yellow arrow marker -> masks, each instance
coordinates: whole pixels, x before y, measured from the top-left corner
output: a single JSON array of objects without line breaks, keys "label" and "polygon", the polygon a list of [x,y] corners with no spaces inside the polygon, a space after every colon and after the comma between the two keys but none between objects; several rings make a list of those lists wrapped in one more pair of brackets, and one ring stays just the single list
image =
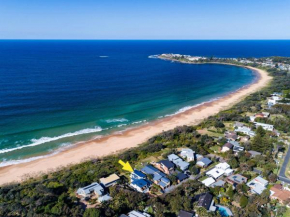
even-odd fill
[{"label": "yellow arrow marker", "polygon": [[131,172],[133,172],[133,170],[131,166],[128,161],[125,163],[121,160],[120,160],[117,162],[123,166],[123,168],[121,169]]}]

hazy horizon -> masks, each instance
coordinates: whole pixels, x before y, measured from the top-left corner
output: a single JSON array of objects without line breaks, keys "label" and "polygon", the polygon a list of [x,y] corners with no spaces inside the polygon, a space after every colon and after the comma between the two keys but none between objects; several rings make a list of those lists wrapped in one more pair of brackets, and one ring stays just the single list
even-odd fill
[{"label": "hazy horizon", "polygon": [[255,2],[248,0],[240,2],[234,2],[226,0],[216,1],[211,0],[205,1],[194,1],[186,0],[178,2],[170,0],[168,1],[157,1],[149,0],[145,2],[138,2],[131,0],[127,0],[115,2],[111,0],[105,2],[101,1],[85,0],[81,2],[74,0],[68,2],[63,0],[41,1],[28,0],[28,1],[11,0],[0,2],[0,39],[23,39],[90,40],[285,40],[290,39],[290,29],[286,28],[290,22],[290,1],[282,0],[274,1],[266,0],[262,2]]}]

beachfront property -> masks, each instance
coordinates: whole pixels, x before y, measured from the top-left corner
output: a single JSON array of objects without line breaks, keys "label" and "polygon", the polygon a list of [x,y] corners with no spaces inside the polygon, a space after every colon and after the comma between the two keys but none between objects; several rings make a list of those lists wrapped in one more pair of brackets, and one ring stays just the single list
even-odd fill
[{"label": "beachfront property", "polygon": [[269,108],[270,108],[278,103],[278,100],[279,102],[282,98],[280,97],[282,96],[276,95],[271,94],[273,95],[269,98],[268,99],[268,104]]},{"label": "beachfront property", "polygon": [[260,123],[258,122],[254,122],[254,123],[257,129],[260,125],[264,130],[270,131],[273,131],[274,130],[274,126],[269,124]]},{"label": "beachfront property", "polygon": [[163,172],[160,171],[156,168],[151,165],[147,165],[141,169],[142,172],[147,175],[151,175],[154,177],[152,178],[154,183],[160,186],[163,190],[170,186],[170,181]]},{"label": "beachfront property", "polygon": [[100,178],[100,184],[101,184],[105,187],[107,188],[116,184],[120,179],[120,177],[119,176],[115,174],[111,174],[110,176],[104,178]]},{"label": "beachfront property", "polygon": [[212,162],[209,158],[202,158],[201,160],[197,161],[196,165],[200,167],[203,167],[204,168],[209,166]]},{"label": "beachfront property", "polygon": [[251,188],[251,193],[256,194],[254,193],[258,194],[261,194],[266,188],[268,184],[268,181],[259,176],[255,178],[254,179],[247,183],[247,186]]},{"label": "beachfront property", "polygon": [[131,182],[130,186],[136,190],[137,191],[141,193],[147,193],[151,190],[150,189],[152,183],[149,180],[145,179],[133,179]]},{"label": "beachfront property", "polygon": [[189,165],[189,163],[182,160],[181,158],[174,154],[170,154],[168,157],[168,160],[172,162],[183,171],[188,169]]},{"label": "beachfront property", "polygon": [[174,171],[175,166],[174,165],[171,161],[167,160],[162,160],[156,163],[154,163],[154,166],[161,171],[168,175],[173,173]]},{"label": "beachfront property", "polygon": [[187,148],[183,148],[180,153],[180,156],[188,162],[194,161],[195,159],[195,151],[194,151],[191,149]]},{"label": "beachfront property", "polygon": [[146,175],[140,171],[135,169],[134,170],[130,175],[131,180],[142,179],[146,179]]},{"label": "beachfront property", "polygon": [[239,127],[235,129],[235,132],[239,132],[249,136],[251,137],[255,136],[255,132],[251,130],[251,128],[244,126],[243,127]]},{"label": "beachfront property", "polygon": [[216,206],[214,206],[214,204],[213,195],[208,192],[207,193],[203,193],[195,196],[194,199],[194,201],[198,201],[197,206],[200,207],[204,207],[206,210],[211,211],[216,211]]},{"label": "beachfront property", "polygon": [[96,196],[99,197],[103,195],[104,195],[105,191],[104,189],[99,183],[95,182],[89,185],[78,189],[76,193],[79,196],[83,198],[88,198],[92,196]]},{"label": "beachfront property", "polygon": [[133,188],[137,191],[141,193],[148,193],[152,184],[149,180],[145,179],[148,177],[145,174],[138,170],[134,170],[130,175],[131,181],[130,186]]},{"label": "beachfront property", "polygon": [[182,210],[180,210],[178,214],[178,217],[195,217],[195,213],[194,212],[190,212]]},{"label": "beachfront property", "polygon": [[256,118],[268,118],[270,115],[270,113],[266,112],[260,112],[262,113],[258,113],[254,115],[249,117],[251,122],[254,122]]},{"label": "beachfront property", "polygon": [[239,174],[235,174],[228,176],[226,179],[227,182],[235,187],[235,186],[240,184],[245,183],[247,182],[247,178]]},{"label": "beachfront property", "polygon": [[222,153],[230,151],[233,147],[233,144],[232,144],[228,142],[227,143],[223,145],[221,151]]}]

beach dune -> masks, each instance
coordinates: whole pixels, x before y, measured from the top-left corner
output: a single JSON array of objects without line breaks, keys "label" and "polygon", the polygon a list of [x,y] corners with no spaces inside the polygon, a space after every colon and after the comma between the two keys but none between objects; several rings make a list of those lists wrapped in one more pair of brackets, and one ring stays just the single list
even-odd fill
[{"label": "beach dune", "polygon": [[69,149],[60,153],[30,162],[0,168],[0,184],[3,184],[16,181],[16,182],[21,181],[30,176],[35,176],[55,170],[68,165],[78,163],[87,159],[100,157],[112,154],[129,148],[134,147],[155,135],[182,125],[194,125],[199,123],[206,118],[232,106],[243,99],[243,98],[267,85],[271,78],[265,71],[251,67],[246,67],[258,73],[258,79],[253,83],[235,92],[211,102],[205,103],[179,114],[146,124],[139,127],[133,128],[118,134],[115,134],[76,145]]}]

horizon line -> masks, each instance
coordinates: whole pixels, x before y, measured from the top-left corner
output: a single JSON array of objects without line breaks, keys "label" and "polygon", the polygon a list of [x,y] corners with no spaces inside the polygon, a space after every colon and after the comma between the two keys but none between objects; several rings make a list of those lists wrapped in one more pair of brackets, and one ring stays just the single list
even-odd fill
[{"label": "horizon line", "polygon": [[38,41],[45,40],[70,40],[89,41],[129,41],[169,41],[285,41],[290,40],[290,39],[68,39],[70,38],[65,39],[59,38],[61,39],[48,39],[50,38],[36,39],[32,38],[28,39],[20,39],[14,38],[16,39],[11,38],[13,39],[0,39],[0,40],[4,41],[2,40],[28,40],[26,41],[33,40],[40,40]]}]

